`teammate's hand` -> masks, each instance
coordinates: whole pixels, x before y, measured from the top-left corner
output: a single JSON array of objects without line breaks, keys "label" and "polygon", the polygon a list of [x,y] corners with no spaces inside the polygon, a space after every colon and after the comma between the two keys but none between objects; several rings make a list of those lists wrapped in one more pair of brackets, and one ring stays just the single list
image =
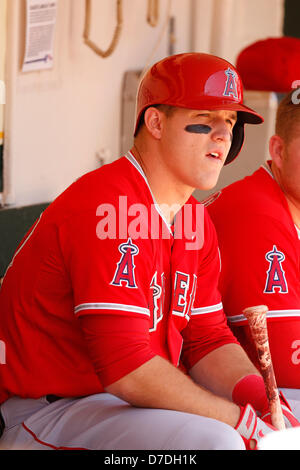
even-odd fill
[{"label": "teammate's hand", "polygon": [[258,447],[258,443],[260,439],[270,432],[277,431],[272,425],[265,422],[258,418],[254,409],[250,404],[247,404],[245,408],[241,407],[241,412],[240,419],[238,423],[235,428],[239,433],[243,439],[247,450],[256,450]]},{"label": "teammate's hand", "polygon": [[[300,426],[300,422],[297,419],[293,414],[290,406],[288,402],[282,392],[281,391],[279,395],[285,424],[286,428],[295,427]],[[261,419],[265,422],[271,424],[271,419],[269,407],[267,406],[265,410],[262,412]]]}]

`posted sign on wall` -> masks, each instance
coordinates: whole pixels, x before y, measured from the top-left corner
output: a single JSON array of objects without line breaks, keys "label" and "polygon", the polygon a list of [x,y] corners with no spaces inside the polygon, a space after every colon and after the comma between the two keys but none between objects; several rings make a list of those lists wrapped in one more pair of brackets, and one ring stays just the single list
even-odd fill
[{"label": "posted sign on wall", "polygon": [[26,72],[31,71],[47,69],[52,68],[54,59],[53,55],[54,41],[57,7],[57,0],[27,0],[26,7],[26,42],[25,53],[22,70]]}]

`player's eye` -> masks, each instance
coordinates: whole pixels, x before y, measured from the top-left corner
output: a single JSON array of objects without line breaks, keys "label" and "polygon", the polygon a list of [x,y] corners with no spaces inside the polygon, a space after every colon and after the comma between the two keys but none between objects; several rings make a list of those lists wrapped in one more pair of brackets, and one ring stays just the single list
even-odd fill
[{"label": "player's eye", "polygon": [[227,122],[233,127],[237,121],[237,116],[233,115],[231,116],[227,119]]},{"label": "player's eye", "polygon": [[229,119],[226,120],[226,122],[230,125],[231,129],[234,125],[235,123],[235,120]]}]

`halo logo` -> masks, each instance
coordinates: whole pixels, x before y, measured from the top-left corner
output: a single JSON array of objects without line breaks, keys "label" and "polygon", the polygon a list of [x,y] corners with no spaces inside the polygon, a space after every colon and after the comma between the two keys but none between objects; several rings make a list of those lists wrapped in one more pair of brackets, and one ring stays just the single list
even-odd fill
[{"label": "halo logo", "polygon": [[267,272],[267,279],[265,288],[264,293],[275,293],[276,289],[279,289],[278,293],[287,293],[288,289],[284,271],[282,267],[282,263],[285,259],[285,255],[277,249],[275,244],[272,251],[268,252],[265,256],[266,259],[269,263],[269,269]]},{"label": "halo logo", "polygon": [[0,105],[4,105],[6,102],[6,89],[4,81],[0,80]]}]

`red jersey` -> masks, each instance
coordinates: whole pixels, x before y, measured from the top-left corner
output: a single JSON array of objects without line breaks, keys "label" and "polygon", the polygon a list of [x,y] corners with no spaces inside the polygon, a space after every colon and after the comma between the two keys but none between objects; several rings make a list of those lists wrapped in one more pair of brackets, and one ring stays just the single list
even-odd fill
[{"label": "red jersey", "polygon": [[300,388],[300,239],[299,232],[292,219],[285,196],[273,176],[268,163],[259,169],[252,175],[232,184],[210,198],[205,203],[216,228],[221,252],[222,270],[220,278],[220,288],[225,311],[230,325],[252,360],[257,364],[257,358],[246,320],[242,312],[245,308],[257,305],[266,305],[269,309],[267,316],[270,348],[278,387]]},{"label": "red jersey", "polygon": [[215,230],[206,210],[191,197],[187,204],[194,214],[200,208],[204,244],[199,247],[185,245],[192,240],[185,232],[180,236],[167,223],[154,199],[144,173],[132,155],[128,154],[118,160],[83,176],[63,192],[42,214],[20,244],[7,270],[0,292],[0,341],[5,347],[5,363],[0,364],[0,403],[12,395],[35,398],[49,394],[61,396],[81,396],[102,392],[106,386],[119,379],[156,355],[164,357],[177,366],[180,359],[188,369],[210,351],[224,344],[236,341],[227,325],[217,285],[220,268],[219,255]]}]

